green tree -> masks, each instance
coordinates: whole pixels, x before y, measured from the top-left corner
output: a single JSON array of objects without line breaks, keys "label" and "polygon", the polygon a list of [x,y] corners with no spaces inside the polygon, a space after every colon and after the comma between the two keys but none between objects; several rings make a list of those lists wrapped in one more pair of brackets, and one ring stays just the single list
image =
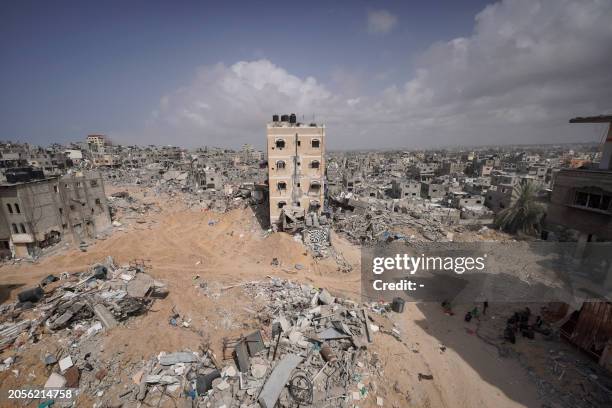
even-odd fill
[{"label": "green tree", "polygon": [[499,212],[495,220],[495,225],[507,232],[512,233],[524,233],[530,235],[536,235],[540,229],[542,219],[544,215],[544,205],[537,200],[538,187],[533,181],[526,180],[514,187],[512,194],[512,202],[511,206]]}]

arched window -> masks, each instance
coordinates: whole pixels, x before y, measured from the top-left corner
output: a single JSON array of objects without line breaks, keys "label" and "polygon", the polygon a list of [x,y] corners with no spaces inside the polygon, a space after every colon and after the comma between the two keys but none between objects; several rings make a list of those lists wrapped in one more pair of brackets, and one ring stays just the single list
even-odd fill
[{"label": "arched window", "polygon": [[16,202],[15,205],[15,209],[16,213],[20,214],[18,213],[20,213],[20,208],[18,204]]},{"label": "arched window", "polygon": [[24,224],[22,223],[20,223],[21,234],[22,233],[26,234],[24,233],[26,233],[26,229]]},{"label": "arched window", "polygon": [[310,192],[313,193],[318,193],[320,190],[321,186],[319,182],[315,181],[312,181],[310,185]]},{"label": "arched window", "polygon": [[284,139],[277,139],[275,143],[276,148],[281,149],[283,149],[285,147],[285,143]]},{"label": "arched window", "polygon": [[318,169],[320,166],[320,162],[317,160],[313,160],[311,163],[311,168]]},{"label": "arched window", "polygon": [[319,139],[312,139],[311,144],[312,148],[318,148],[320,147],[320,143]]},{"label": "arched window", "polygon": [[276,162],[276,166],[277,170],[280,170],[285,169],[286,166],[285,161],[281,160],[279,160]]},{"label": "arched window", "polygon": [[287,189],[287,184],[285,183],[287,182],[281,181],[277,183],[277,187],[279,191],[283,191]]},{"label": "arched window", "polygon": [[13,213],[13,209],[10,203],[5,204],[7,205],[7,208],[9,212],[10,213],[12,214]]},{"label": "arched window", "polygon": [[12,225],[13,232],[17,234],[18,232],[19,234],[19,231],[17,226],[14,222]]}]

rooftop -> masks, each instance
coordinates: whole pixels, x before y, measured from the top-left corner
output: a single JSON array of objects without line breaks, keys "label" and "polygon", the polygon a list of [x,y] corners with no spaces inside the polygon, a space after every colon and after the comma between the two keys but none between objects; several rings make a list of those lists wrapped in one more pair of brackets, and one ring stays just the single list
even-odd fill
[{"label": "rooftop", "polygon": [[570,119],[569,123],[612,123],[612,115],[598,115],[600,116],[581,117],[577,117]]},{"label": "rooftop", "polygon": [[288,127],[292,127],[313,128],[325,128],[325,125],[321,124],[311,123],[307,124],[298,122],[294,123],[282,121],[272,121],[267,124],[268,128]]}]

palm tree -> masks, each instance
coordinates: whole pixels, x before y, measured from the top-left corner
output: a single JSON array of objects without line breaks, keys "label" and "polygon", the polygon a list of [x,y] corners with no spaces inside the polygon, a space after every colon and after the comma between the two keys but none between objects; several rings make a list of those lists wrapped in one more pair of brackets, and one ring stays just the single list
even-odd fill
[{"label": "palm tree", "polygon": [[540,227],[544,211],[544,206],[537,199],[538,186],[530,180],[525,180],[514,187],[512,194],[512,205],[499,213],[495,220],[496,226],[510,233],[515,233],[520,232],[531,235],[536,235]]}]

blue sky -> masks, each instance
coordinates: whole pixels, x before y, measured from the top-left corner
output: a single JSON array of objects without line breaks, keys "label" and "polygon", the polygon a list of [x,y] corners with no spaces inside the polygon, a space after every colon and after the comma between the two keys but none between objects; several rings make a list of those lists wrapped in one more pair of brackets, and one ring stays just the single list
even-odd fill
[{"label": "blue sky", "polygon": [[[589,128],[584,136],[566,124],[572,114],[598,114],[612,106],[600,86],[612,75],[603,68],[611,58],[584,51],[562,56],[563,44],[603,44],[612,38],[609,30],[590,27],[610,20],[612,2],[592,0],[576,1],[507,1],[487,7],[487,1],[457,1],[231,2],[73,1],[3,2],[0,6],[0,84],[0,139],[26,141],[39,144],[83,139],[87,133],[106,133],[119,143],[240,146],[244,142],[262,145],[264,124],[271,114],[286,109],[327,122],[331,147],[426,147],[450,144],[500,142],[546,142],[598,139],[600,128]],[[595,76],[584,83],[575,83],[580,72]],[[577,4],[584,15],[575,18]],[[516,63],[516,71],[503,72]]]}]

